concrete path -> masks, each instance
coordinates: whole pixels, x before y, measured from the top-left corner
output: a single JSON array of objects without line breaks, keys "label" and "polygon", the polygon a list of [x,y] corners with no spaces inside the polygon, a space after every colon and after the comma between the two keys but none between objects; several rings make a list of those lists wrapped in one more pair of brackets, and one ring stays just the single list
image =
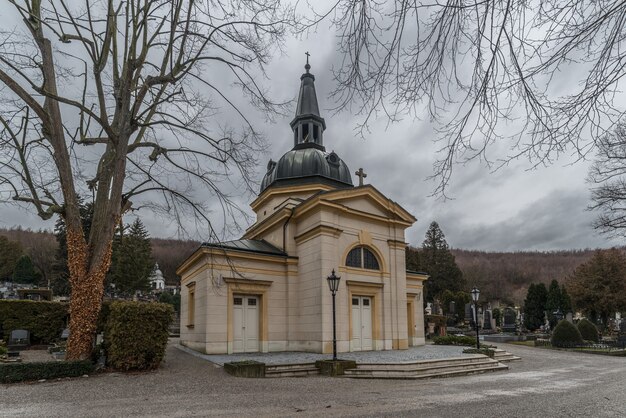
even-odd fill
[{"label": "concrete path", "polygon": [[252,416],[259,417],[294,416],[315,416],[500,417],[626,417],[626,359],[539,349],[502,344],[499,347],[522,357],[521,361],[509,363],[510,371],[488,374],[420,381],[386,381],[317,377],[270,379],[243,379],[229,376],[219,367],[170,346],[164,366],[156,372],[129,374],[109,374],[52,382],[0,386],[0,417],[125,417]]}]

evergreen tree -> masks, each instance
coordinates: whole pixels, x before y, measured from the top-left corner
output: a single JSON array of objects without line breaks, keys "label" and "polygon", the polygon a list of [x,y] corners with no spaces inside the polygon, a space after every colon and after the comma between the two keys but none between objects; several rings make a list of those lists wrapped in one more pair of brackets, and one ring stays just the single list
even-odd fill
[{"label": "evergreen tree", "polygon": [[568,293],[567,292],[565,285],[561,285],[561,308],[565,316],[568,312],[572,312],[572,304],[571,299]]},{"label": "evergreen tree", "polygon": [[563,311],[563,307],[561,306],[563,298],[562,297],[562,292],[557,280],[552,280],[548,290],[546,302],[546,309],[551,328],[555,327],[558,321],[554,313],[559,310]]},{"label": "evergreen tree", "polygon": [[[53,265],[53,272],[51,282],[52,291],[56,295],[61,295],[66,296],[70,294],[69,271],[67,264],[68,254],[67,248],[66,229],[65,222],[63,217],[59,217],[55,225],[55,234],[58,245],[56,257],[56,261]],[[93,214],[93,206],[92,202],[86,203],[81,198],[79,209],[85,236],[89,236]]]},{"label": "evergreen tree", "polygon": [[149,280],[154,268],[155,263],[152,257],[150,240],[147,232],[144,226],[140,220],[136,219],[131,225],[124,228],[119,228],[113,243],[114,248],[111,267],[109,275],[111,283],[115,285],[115,289],[123,294],[129,296],[133,295],[136,291],[146,291],[150,289],[150,284]]},{"label": "evergreen tree", "polygon": [[22,246],[17,242],[9,240],[6,236],[0,236],[0,281],[5,280],[9,280],[13,277],[14,268],[18,260],[23,253]]},{"label": "evergreen tree", "polygon": [[430,276],[425,285],[427,300],[431,301],[441,295],[444,290],[449,290],[453,292],[461,291],[464,287],[463,273],[458,267],[445,239],[445,237],[437,222],[432,222],[427,232],[423,242],[421,251],[411,261],[417,263],[415,270],[426,272]]},{"label": "evergreen tree", "polygon": [[524,303],[524,324],[527,329],[533,331],[539,328],[544,324],[547,296],[547,289],[543,283],[531,284],[528,289],[527,296]]},{"label": "evergreen tree", "polygon": [[38,276],[35,271],[35,269],[31,259],[28,255],[22,255],[17,261],[13,273],[13,282],[23,284],[32,284],[37,282]]}]

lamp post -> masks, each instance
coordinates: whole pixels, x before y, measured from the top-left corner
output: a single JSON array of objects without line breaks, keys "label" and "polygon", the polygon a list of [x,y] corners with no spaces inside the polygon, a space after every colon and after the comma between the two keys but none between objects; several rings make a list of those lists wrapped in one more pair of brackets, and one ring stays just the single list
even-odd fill
[{"label": "lamp post", "polygon": [[331,275],[327,277],[328,284],[332,295],[333,320],[333,361],[337,361],[336,333],[336,309],[335,298],[339,285],[340,280],[341,276],[336,276],[334,269],[333,268]]},{"label": "lamp post", "polygon": [[477,303],[479,299],[480,291],[475,285],[471,291],[471,296],[474,303],[475,318],[476,336],[476,348],[480,350],[479,335],[478,312],[478,310]]}]

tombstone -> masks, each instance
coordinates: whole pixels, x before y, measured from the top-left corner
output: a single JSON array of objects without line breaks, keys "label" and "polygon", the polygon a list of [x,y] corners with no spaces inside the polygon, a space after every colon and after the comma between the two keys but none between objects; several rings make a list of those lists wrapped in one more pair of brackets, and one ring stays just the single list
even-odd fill
[{"label": "tombstone", "polygon": [[465,321],[470,322],[471,324],[472,318],[472,304],[470,303],[466,303],[464,309],[464,315]]},{"label": "tombstone", "polygon": [[450,301],[449,306],[449,314],[451,315],[455,315],[456,313],[456,306],[455,301]]},{"label": "tombstone", "polygon": [[483,329],[486,330],[491,330],[492,328],[492,313],[490,310],[486,310],[484,313],[483,318]]},{"label": "tombstone", "polygon": [[568,312],[566,315],[566,320],[571,323],[573,323],[573,314],[572,312]]},{"label": "tombstone", "polygon": [[516,332],[516,322],[517,316],[515,310],[509,307],[504,310],[503,319],[502,332]]},{"label": "tombstone", "polygon": [[440,305],[438,301],[436,300],[435,300],[432,312],[436,315],[440,315],[442,314],[442,310]]},{"label": "tombstone", "polygon": [[62,332],[61,337],[59,337],[63,340],[67,340],[69,337],[70,333],[69,328],[65,328]]},{"label": "tombstone", "polygon": [[13,330],[10,335],[8,343],[8,350],[19,350],[27,348],[30,344],[30,333],[26,330],[20,329],[18,330]]}]

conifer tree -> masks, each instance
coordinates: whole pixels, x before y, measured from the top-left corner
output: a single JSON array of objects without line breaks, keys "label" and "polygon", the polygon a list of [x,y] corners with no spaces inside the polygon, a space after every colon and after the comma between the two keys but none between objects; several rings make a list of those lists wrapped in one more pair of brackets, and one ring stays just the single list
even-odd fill
[{"label": "conifer tree", "polygon": [[449,290],[452,292],[457,292],[463,290],[465,283],[463,279],[463,273],[458,267],[445,239],[445,235],[439,227],[438,223],[433,221],[426,233],[421,250],[416,258],[417,264],[417,270],[425,272],[430,276],[426,283],[426,298],[431,301],[435,298],[438,298],[444,290]]},{"label": "conifer tree", "polygon": [[31,259],[28,255],[22,255],[17,261],[14,268],[13,275],[13,282],[23,284],[32,284],[36,282],[38,277]]},{"label": "conifer tree", "polygon": [[8,280],[12,278],[15,265],[23,252],[21,245],[17,242],[10,240],[4,236],[0,236],[0,281],[4,280]]},{"label": "conifer tree", "polygon": [[563,313],[562,302],[562,296],[561,289],[559,285],[557,280],[553,279],[549,287],[546,302],[546,309],[551,328],[555,327],[558,321],[554,313],[559,310]]},{"label": "conifer tree", "polygon": [[568,312],[572,312],[572,304],[571,299],[569,295],[565,286],[566,285],[562,285],[561,288],[561,308],[564,314],[567,314]]},{"label": "conifer tree", "polygon": [[153,271],[155,262],[152,257],[151,245],[148,233],[141,221],[137,218],[132,224],[118,229],[113,244],[113,252],[111,268],[109,275],[111,283],[115,284],[115,289],[124,295],[131,296],[137,291],[145,291],[149,290],[150,286],[149,278]]},{"label": "conifer tree", "polygon": [[527,296],[524,303],[524,324],[527,329],[533,331],[541,327],[544,323],[547,298],[548,291],[543,283],[531,284],[528,289]]}]

